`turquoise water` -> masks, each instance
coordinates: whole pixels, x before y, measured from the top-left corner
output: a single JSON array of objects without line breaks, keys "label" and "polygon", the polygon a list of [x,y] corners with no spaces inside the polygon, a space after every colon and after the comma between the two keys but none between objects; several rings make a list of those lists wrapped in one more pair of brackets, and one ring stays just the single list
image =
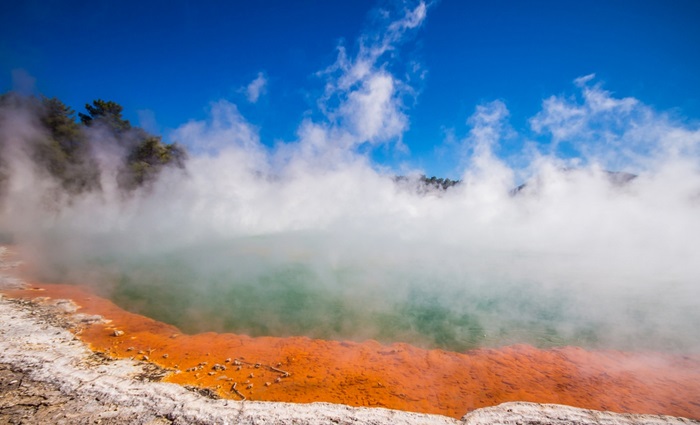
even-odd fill
[{"label": "turquoise water", "polygon": [[[543,348],[568,345],[607,349],[699,350],[700,344],[700,312],[692,308],[695,300],[680,290],[693,286],[662,282],[645,286],[624,285],[624,275],[586,273],[583,266],[563,256],[557,259],[563,273],[552,273],[552,267],[533,268],[550,259],[531,254],[521,255],[504,252],[479,256],[451,249],[422,251],[413,245],[398,253],[372,244],[359,256],[354,246],[344,251],[331,249],[332,244],[307,236],[238,238],[203,247],[156,253],[90,250],[91,254],[59,259],[47,279],[88,282],[101,294],[126,309],[174,325],[187,333],[215,331],[261,336],[306,336],[326,339],[362,341],[372,339],[385,343],[404,342],[423,347],[458,351],[523,343]],[[601,276],[609,276],[614,286],[588,284]],[[651,291],[663,286],[664,292]]]},{"label": "turquoise water", "polygon": [[537,286],[525,283],[495,285],[488,291],[466,285],[462,289],[447,288],[431,276],[407,273],[389,273],[384,275],[386,286],[358,285],[357,281],[368,279],[366,271],[343,268],[321,273],[304,263],[265,264],[248,273],[226,267],[204,273],[180,258],[165,258],[128,263],[111,285],[97,287],[100,291],[124,308],[176,326],[186,333],[213,331],[241,333],[253,336],[306,336],[325,339],[358,340],[374,339],[384,343],[405,342],[424,347],[461,351],[486,346],[496,346],[514,343],[526,343],[541,347],[575,344],[594,347],[600,340],[598,325],[588,322],[580,322],[566,309],[573,301],[563,294],[538,293]]}]

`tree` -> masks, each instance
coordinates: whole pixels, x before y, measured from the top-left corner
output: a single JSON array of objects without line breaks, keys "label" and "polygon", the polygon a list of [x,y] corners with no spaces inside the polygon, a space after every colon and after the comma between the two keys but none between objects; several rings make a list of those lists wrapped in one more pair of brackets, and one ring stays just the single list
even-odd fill
[{"label": "tree", "polygon": [[121,188],[127,190],[133,190],[153,181],[165,166],[174,166],[184,169],[184,162],[187,156],[184,148],[176,144],[166,144],[162,142],[161,137],[153,135],[138,127],[132,127],[129,121],[122,117],[123,107],[115,102],[98,99],[86,105],[87,114],[79,114],[81,122],[87,127],[102,125],[112,134],[125,151],[124,162],[118,174],[118,183]]},{"label": "tree", "polygon": [[434,176],[429,178],[422,174],[419,180],[427,189],[437,189],[445,191],[451,187],[457,185],[462,182],[459,180],[452,180],[448,178],[438,178]]},{"label": "tree", "polygon": [[[76,121],[74,111],[58,99],[20,95],[10,92],[0,95],[0,125],[11,126],[11,116],[5,120],[5,114],[14,111],[28,112],[37,131],[23,141],[22,149],[29,154],[37,170],[54,178],[70,195],[100,189],[100,167],[93,153],[95,137],[103,137],[105,132],[111,135],[123,153],[117,178],[120,188],[127,191],[135,190],[155,180],[164,167],[183,168],[187,155],[185,149],[177,144],[164,144],[160,137],[153,135],[138,127],[133,127],[122,115],[123,107],[115,102],[99,99],[85,105],[87,113],[78,114],[82,125]],[[3,157],[5,141],[0,131],[0,196],[8,180],[8,158]],[[102,131],[92,134],[85,131],[92,127],[99,127]]]},{"label": "tree", "polygon": [[[13,92],[9,92],[0,96],[0,105],[4,114],[11,113],[28,114],[33,127],[38,131],[32,132],[20,138],[22,142],[21,150],[28,154],[37,170],[52,177],[58,182],[71,194],[99,188],[99,172],[96,162],[92,157],[87,140],[80,125],[75,120],[74,111],[56,98],[51,98],[19,95]],[[12,118],[6,118],[2,123],[10,133],[14,130]],[[6,168],[7,158],[0,158],[0,169],[4,160]],[[6,181],[8,177],[6,169],[1,180]],[[0,145],[4,144],[5,140],[0,140]]]},{"label": "tree", "polygon": [[125,166],[121,171],[119,177],[119,183],[121,187],[130,190],[141,186],[154,180],[163,168],[167,166],[174,166],[179,168],[183,168],[187,155],[183,147],[177,144],[164,144],[159,136],[154,136],[144,132],[144,139],[132,149],[127,157]]},{"label": "tree", "polygon": [[85,135],[75,120],[73,110],[56,98],[42,98],[39,113],[39,121],[48,134],[46,139],[38,141],[33,151],[35,161],[46,168],[51,175],[58,179],[69,192],[76,193],[99,188],[99,170],[96,162],[92,155]]},{"label": "tree", "polygon": [[115,102],[111,101],[105,101],[101,99],[92,101],[92,105],[88,104],[85,105],[88,114],[79,113],[79,117],[81,121],[85,126],[90,127],[96,124],[100,124],[104,125],[113,132],[116,136],[126,133],[132,128],[130,122],[122,117],[122,113],[123,107]]},{"label": "tree", "polygon": [[50,132],[52,139],[56,141],[67,155],[73,155],[85,146],[85,136],[81,133],[81,129],[74,119],[74,111],[56,98],[42,98],[42,110],[40,114],[40,120],[44,127]]}]

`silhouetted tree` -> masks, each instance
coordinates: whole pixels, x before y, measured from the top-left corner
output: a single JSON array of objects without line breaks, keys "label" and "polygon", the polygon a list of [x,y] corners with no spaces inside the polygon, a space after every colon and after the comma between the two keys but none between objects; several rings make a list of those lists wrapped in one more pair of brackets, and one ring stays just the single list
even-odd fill
[{"label": "silhouetted tree", "polygon": [[115,102],[111,101],[105,101],[100,99],[92,101],[92,105],[86,103],[85,108],[88,114],[79,113],[79,118],[84,125],[89,127],[98,124],[104,125],[118,137],[132,128],[130,122],[122,117],[122,113],[123,107]]},{"label": "silhouetted tree", "polygon": [[438,178],[434,176],[429,178],[424,175],[420,176],[420,182],[428,188],[433,188],[443,190],[447,190],[447,189],[460,183],[460,180],[452,180],[448,178]]}]

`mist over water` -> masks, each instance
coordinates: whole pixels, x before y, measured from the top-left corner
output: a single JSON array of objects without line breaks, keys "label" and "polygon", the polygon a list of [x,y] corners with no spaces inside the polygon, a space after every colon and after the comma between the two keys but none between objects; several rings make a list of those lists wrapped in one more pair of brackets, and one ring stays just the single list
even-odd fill
[{"label": "mist over water", "polygon": [[[102,191],[73,196],[60,193],[57,184],[35,169],[21,148],[37,129],[22,111],[3,111],[0,128],[7,179],[0,218],[0,229],[23,249],[39,279],[88,283],[126,308],[178,326],[186,332],[226,331],[256,335],[306,335],[323,338],[398,341],[456,350],[524,342],[543,347],[570,344],[601,348],[697,351],[700,346],[700,133],[697,126],[655,110],[637,99],[615,97],[591,76],[576,79],[569,94],[544,99],[540,113],[531,118],[529,134],[517,134],[508,124],[507,100],[477,105],[468,122],[471,129],[455,147],[454,156],[462,158],[461,183],[445,190],[427,186],[418,178],[422,170],[392,170],[370,160],[365,148],[395,144],[410,125],[404,99],[410,92],[407,82],[396,77],[387,57],[426,17],[422,2],[365,39],[354,56],[340,48],[337,62],[320,74],[327,79],[325,93],[319,103],[322,118],[301,121],[297,140],[267,146],[260,141],[257,131],[229,101],[213,102],[208,120],[184,123],[173,136],[193,150],[185,170],[166,169],[153,185],[126,196],[116,188],[113,152],[100,152]],[[501,143],[514,138],[523,141],[524,150],[499,157]],[[575,155],[560,155],[562,145]]]}]

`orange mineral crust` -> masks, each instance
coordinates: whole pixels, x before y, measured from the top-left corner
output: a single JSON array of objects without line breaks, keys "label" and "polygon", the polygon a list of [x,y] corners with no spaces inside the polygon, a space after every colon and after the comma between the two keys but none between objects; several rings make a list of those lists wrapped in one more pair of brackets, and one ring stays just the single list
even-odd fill
[{"label": "orange mineral crust", "polygon": [[565,404],[585,408],[632,413],[664,414],[700,419],[700,357],[648,352],[589,351],[574,346],[542,350],[524,344],[495,349],[480,349],[462,353],[422,349],[406,344],[382,345],[372,340],[361,343],[315,340],[304,337],[282,338],[209,333],[183,336],[177,328],[126,311],[78,286],[42,284],[25,291],[14,291],[9,295],[30,298],[41,297],[71,299],[81,307],[77,313],[102,315],[109,323],[85,325],[74,331],[95,350],[116,358],[131,358],[150,361],[172,371],[164,379],[169,382],[209,389],[226,398],[306,403],[319,401],[359,406],[379,406],[395,409],[460,417],[470,410],[509,401],[522,401]]}]

